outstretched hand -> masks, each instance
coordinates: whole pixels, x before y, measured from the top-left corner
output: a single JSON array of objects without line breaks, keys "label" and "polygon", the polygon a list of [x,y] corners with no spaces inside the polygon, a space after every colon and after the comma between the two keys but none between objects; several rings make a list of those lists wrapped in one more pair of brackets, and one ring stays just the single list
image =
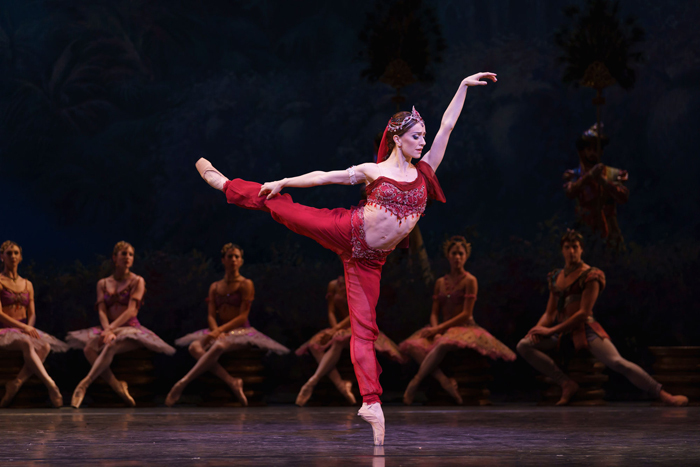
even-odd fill
[{"label": "outstretched hand", "polygon": [[462,83],[467,86],[482,86],[488,84],[486,81],[482,81],[482,79],[487,79],[497,83],[497,76],[495,73],[487,72],[479,72],[464,79]]},{"label": "outstretched hand", "polygon": [[267,195],[267,199],[270,199],[280,193],[284,185],[283,181],[274,181],[272,182],[267,182],[262,185],[258,196],[262,196]]}]

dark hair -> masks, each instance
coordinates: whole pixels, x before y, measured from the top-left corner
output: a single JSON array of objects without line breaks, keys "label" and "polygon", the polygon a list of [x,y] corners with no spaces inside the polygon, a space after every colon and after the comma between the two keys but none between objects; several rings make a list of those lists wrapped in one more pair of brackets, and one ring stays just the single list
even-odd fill
[{"label": "dark hair", "polygon": [[445,256],[448,257],[450,252],[453,247],[457,245],[461,245],[465,250],[467,259],[470,257],[471,251],[471,244],[467,242],[463,236],[453,236],[446,240],[443,244],[443,251]]},{"label": "dark hair", "polygon": [[[575,144],[577,151],[582,151],[589,147],[593,147],[593,148],[597,147],[597,138],[582,135],[577,139]],[[601,149],[605,148],[609,142],[609,138],[603,134],[600,139]]]},{"label": "dark hair", "polygon": [[[395,132],[389,131],[386,132],[387,154],[387,159],[392,152],[395,146],[395,143],[393,139],[393,135],[402,136],[419,121],[412,118],[404,127]],[[391,122],[396,124],[400,124],[403,120],[412,115],[411,112],[406,111],[402,111],[395,114],[391,117]]]},{"label": "dark hair", "polygon": [[222,247],[221,252],[221,256],[223,259],[226,255],[228,251],[236,249],[240,251],[241,258],[243,258],[244,254],[244,250],[239,246],[236,244],[231,243],[227,243]]},{"label": "dark hair", "polygon": [[568,242],[571,243],[579,243],[580,246],[583,247],[583,236],[578,232],[572,229],[568,229],[562,236],[560,242],[560,247],[563,247],[564,243]]}]

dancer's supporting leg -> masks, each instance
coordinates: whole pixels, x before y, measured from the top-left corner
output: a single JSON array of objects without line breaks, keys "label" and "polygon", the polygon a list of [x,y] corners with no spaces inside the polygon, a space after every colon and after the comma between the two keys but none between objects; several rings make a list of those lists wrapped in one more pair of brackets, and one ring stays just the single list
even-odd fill
[{"label": "dancer's supporting leg", "polygon": [[229,344],[225,344],[221,339],[213,343],[209,349],[205,351],[199,341],[194,342],[190,347],[190,351],[194,357],[199,359],[190,371],[181,379],[175,384],[166,397],[165,404],[168,406],[173,406],[181,396],[186,386],[199,376],[207,371],[210,371],[223,380],[231,389],[242,404],[247,407],[247,399],[243,391],[242,380],[232,376],[217,362],[222,354],[229,351],[241,350],[245,347]]},{"label": "dancer's supporting leg", "polygon": [[[457,403],[461,405],[463,401],[460,395],[457,382],[453,379],[446,376],[438,367],[448,353],[459,348],[450,344],[438,343],[430,352],[421,359],[421,364],[418,372],[411,381],[405,391],[403,399],[404,404],[408,405],[412,404],[416,391],[423,379],[429,375],[433,375],[447,392],[454,398]],[[423,352],[417,349],[413,349],[412,354],[417,361]]]},{"label": "dancer's supporting leg", "polygon": [[9,405],[15,395],[24,382],[34,373],[48,389],[51,402],[56,407],[61,407],[63,404],[63,399],[59,389],[44,367],[43,362],[50,351],[48,344],[45,344],[40,351],[36,350],[33,344],[28,337],[26,339],[18,340],[5,347],[10,350],[17,350],[22,352],[24,360],[23,368],[15,379],[7,383],[6,388],[6,394],[0,402],[0,408]]},{"label": "dancer's supporting leg", "polygon": [[610,369],[619,373],[626,377],[630,382],[642,390],[658,398],[666,405],[679,406],[685,406],[688,402],[688,397],[681,395],[674,396],[663,390],[662,385],[655,380],[639,366],[623,358],[619,353],[610,339],[604,338],[596,337],[588,343],[590,351],[593,355]]},{"label": "dancer's supporting leg", "polygon": [[334,341],[331,346],[319,360],[319,365],[316,371],[301,389],[296,400],[297,406],[304,406],[312,395],[314,388],[327,373],[330,378],[344,397],[352,404],[356,402],[355,398],[351,390],[352,382],[342,380],[336,368],[336,366],[345,347],[344,343],[338,341]]},{"label": "dancer's supporting leg", "polygon": [[[105,345],[93,363],[92,367],[88,374],[78,385],[74,391],[71,402],[71,406],[75,408],[79,408],[90,384],[107,370],[108,370],[116,354],[123,353],[143,347],[139,342],[127,339],[122,341],[113,341]],[[116,388],[121,387],[121,392],[117,389],[117,393],[131,406],[135,406],[135,402],[128,393],[128,389],[125,382],[117,381],[120,383]]]},{"label": "dancer's supporting leg", "polygon": [[562,388],[562,394],[560,399],[556,405],[563,405],[567,404],[573,395],[578,391],[579,387],[577,383],[567,376],[545,352],[554,350],[557,346],[557,340],[554,338],[544,338],[535,344],[529,337],[525,337],[518,343],[517,348],[518,353],[531,365],[537,370],[550,378]]}]

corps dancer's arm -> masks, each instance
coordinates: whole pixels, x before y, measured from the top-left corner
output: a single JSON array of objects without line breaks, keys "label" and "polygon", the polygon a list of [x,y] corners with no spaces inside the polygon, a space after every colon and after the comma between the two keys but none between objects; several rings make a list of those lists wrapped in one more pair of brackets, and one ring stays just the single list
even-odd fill
[{"label": "corps dancer's arm", "polygon": [[215,331],[218,327],[216,319],[216,283],[212,283],[209,290],[208,297],[208,311],[207,320],[210,331]]},{"label": "corps dancer's arm", "polygon": [[138,306],[142,299],[145,292],[145,282],[143,278],[139,277],[134,291],[131,295],[127,309],[122,313],[108,325],[107,330],[113,331],[121,326],[131,319],[138,315]]},{"label": "corps dancer's arm", "polygon": [[97,297],[96,304],[98,311],[98,315],[100,324],[104,331],[110,331],[109,324],[109,318],[107,312],[106,306],[103,300],[106,279],[102,279],[98,281],[96,287],[96,291]]},{"label": "corps dancer's arm", "polygon": [[557,313],[557,299],[550,290],[550,293],[546,309],[536,325],[532,328],[531,328],[526,337],[528,337],[536,343],[542,336],[547,336],[552,334],[551,329],[555,322]]},{"label": "corps dancer's arm", "polygon": [[338,324],[337,319],[335,313],[335,306],[333,298],[335,294],[335,288],[336,280],[332,280],[334,281],[329,282],[327,290],[327,308],[329,324],[332,329]]},{"label": "corps dancer's arm", "polygon": [[443,278],[439,278],[436,282],[435,286],[431,312],[430,319],[430,327],[438,327],[439,323],[440,302],[438,297],[441,289]]},{"label": "corps dancer's arm", "polygon": [[578,311],[564,321],[550,328],[550,331],[554,334],[568,331],[587,321],[587,320],[592,314],[592,310],[594,305],[597,300],[600,290],[600,285],[597,281],[593,281],[586,284],[581,296],[580,307]]},{"label": "corps dancer's arm", "polygon": [[254,286],[252,280],[247,279],[241,284],[242,292],[242,301],[239,315],[218,328],[221,333],[225,333],[231,330],[242,327],[247,323],[252,303],[254,299]]},{"label": "corps dancer's arm", "polygon": [[298,176],[271,182],[267,182],[262,185],[258,196],[267,195],[267,200],[281,192],[284,187],[305,188],[331,184],[346,185],[353,185],[359,183],[368,183],[379,176],[379,170],[376,163],[364,163],[345,170],[337,170],[328,172],[320,171],[316,171]]},{"label": "corps dancer's arm", "polygon": [[29,303],[27,309],[27,324],[32,327],[36,326],[35,325],[36,319],[35,308],[34,293],[33,284],[27,280],[28,284],[29,299]]},{"label": "corps dancer's arm", "polygon": [[432,167],[433,171],[436,171],[442,161],[451,134],[461,113],[467,92],[468,86],[482,86],[487,84],[483,79],[488,79],[494,82],[497,81],[496,74],[487,72],[475,74],[464,79],[461,83],[455,95],[443,115],[439,129],[429,151],[425,155],[422,159]]}]

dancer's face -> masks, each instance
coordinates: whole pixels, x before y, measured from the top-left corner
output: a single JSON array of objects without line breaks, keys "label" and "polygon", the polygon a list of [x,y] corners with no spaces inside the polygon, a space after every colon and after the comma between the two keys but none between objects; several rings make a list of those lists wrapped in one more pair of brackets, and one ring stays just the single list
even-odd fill
[{"label": "dancer's face", "polygon": [[460,244],[456,244],[448,251],[448,259],[452,268],[455,269],[462,269],[466,262],[467,258],[467,254],[465,248]]},{"label": "dancer's face", "polygon": [[117,252],[113,257],[113,260],[116,267],[120,267],[126,269],[131,268],[133,264],[134,258],[134,251],[132,247],[127,247]]},{"label": "dancer's face", "polygon": [[566,241],[562,246],[562,253],[567,264],[572,264],[580,262],[583,251],[579,242],[570,242]]},{"label": "dancer's face", "polygon": [[420,158],[424,147],[426,143],[425,138],[426,135],[424,123],[417,123],[401,136],[395,136],[395,142],[405,156],[412,158]]},{"label": "dancer's face", "polygon": [[228,250],[222,259],[222,263],[227,270],[239,270],[243,263],[243,258],[241,253],[239,249],[235,248]]},{"label": "dancer's face", "polygon": [[600,162],[601,158],[597,151],[596,146],[590,145],[579,152],[580,158],[584,160],[588,165],[594,165]]},{"label": "dancer's face", "polygon": [[18,266],[22,260],[22,256],[19,247],[15,245],[10,245],[4,252],[2,256],[2,260],[8,269],[12,269]]}]

